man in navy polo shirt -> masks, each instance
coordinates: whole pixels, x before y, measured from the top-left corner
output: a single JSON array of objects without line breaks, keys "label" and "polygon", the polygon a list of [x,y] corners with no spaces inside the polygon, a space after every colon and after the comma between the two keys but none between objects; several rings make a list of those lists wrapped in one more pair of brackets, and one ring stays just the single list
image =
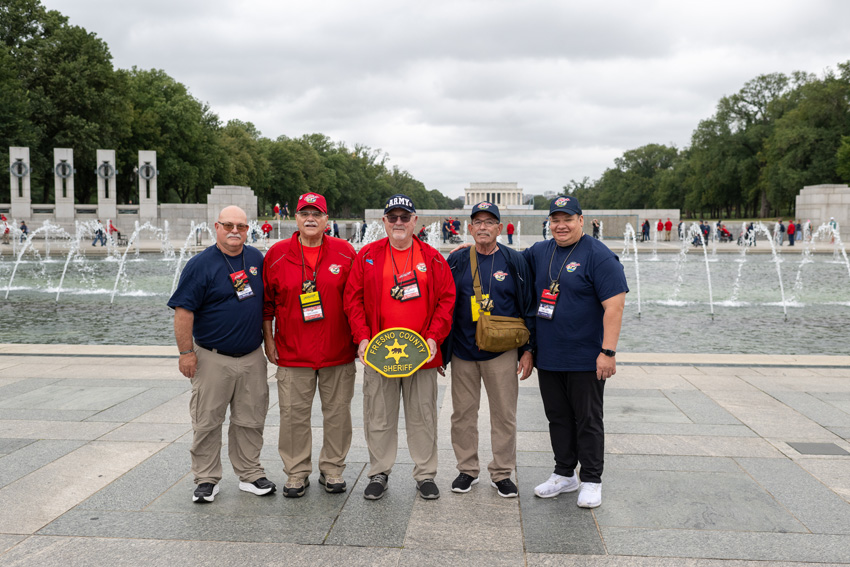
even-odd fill
[{"label": "man in navy polo shirt", "polygon": [[[627,285],[623,268],[617,256],[600,241],[583,235],[584,218],[577,198],[570,196],[557,196],[550,204],[549,220],[552,239],[537,243],[523,252],[532,270],[537,301],[536,346],[539,387],[548,421],[555,462],[554,472],[548,480],[535,488],[535,495],[546,498],[581,489],[577,502],[579,507],[592,508],[601,505],[601,480],[604,458],[603,396],[605,380],[616,373],[615,353],[620,332]],[[580,463],[580,482],[575,473],[575,466]]]},{"label": "man in navy polo shirt", "polygon": [[483,311],[496,316],[523,317],[530,329],[535,324],[532,280],[527,263],[518,251],[498,245],[497,238],[501,233],[500,213],[497,205],[483,201],[472,208],[469,230],[473,238],[482,302],[478,303],[474,289],[470,250],[465,248],[451,254],[448,259],[456,287],[456,302],[451,333],[443,345],[443,360],[452,367],[451,384],[453,411],[451,419],[451,437],[459,473],[452,485],[452,491],[465,494],[477,483],[480,470],[478,455],[478,417],[482,382],[486,388],[490,409],[492,460],[487,466],[492,485],[503,498],[517,497],[518,491],[511,477],[516,467],[516,415],[519,386],[517,376],[523,381],[531,374],[533,364],[531,343],[505,352],[491,352],[482,350],[477,346],[475,337],[477,322]]},{"label": "man in navy polo shirt", "polygon": [[263,439],[264,424],[269,403],[266,360],[263,350],[263,301],[262,254],[256,249],[245,245],[248,229],[247,216],[240,207],[230,206],[222,210],[216,223],[216,244],[190,259],[182,272],[178,286],[167,305],[175,309],[174,332],[180,353],[179,371],[193,382],[190,407],[194,436],[190,451],[195,485],[193,501],[199,503],[212,502],[219,491],[222,469],[220,459],[222,425],[229,405],[231,411],[228,450],[231,463],[240,480],[239,489],[261,496],[273,493],[276,485],[267,479],[259,460]]}]

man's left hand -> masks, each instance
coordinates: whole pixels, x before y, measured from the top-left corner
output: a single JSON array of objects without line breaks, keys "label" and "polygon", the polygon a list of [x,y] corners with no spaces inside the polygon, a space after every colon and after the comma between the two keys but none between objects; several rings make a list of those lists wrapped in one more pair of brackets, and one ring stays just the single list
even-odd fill
[{"label": "man's left hand", "polygon": [[533,357],[531,351],[525,351],[522,355],[519,361],[517,371],[517,375],[520,376],[520,380],[526,380],[530,375],[533,369]]},{"label": "man's left hand", "polygon": [[613,376],[616,372],[616,366],[615,357],[610,357],[604,354],[600,353],[597,358],[597,379],[604,380]]}]

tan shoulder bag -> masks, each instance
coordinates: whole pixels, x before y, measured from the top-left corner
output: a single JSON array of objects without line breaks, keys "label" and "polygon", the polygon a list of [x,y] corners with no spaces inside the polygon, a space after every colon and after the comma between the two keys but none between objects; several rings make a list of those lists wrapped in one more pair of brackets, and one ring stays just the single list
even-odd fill
[{"label": "tan shoulder bag", "polygon": [[[484,351],[493,352],[504,352],[524,345],[528,342],[530,334],[522,318],[492,315],[479,308],[479,317],[477,322],[475,338],[477,346]],[[477,302],[480,307],[482,301],[481,285],[477,267],[477,254],[474,246],[470,246],[470,262],[473,278],[473,285]]]}]

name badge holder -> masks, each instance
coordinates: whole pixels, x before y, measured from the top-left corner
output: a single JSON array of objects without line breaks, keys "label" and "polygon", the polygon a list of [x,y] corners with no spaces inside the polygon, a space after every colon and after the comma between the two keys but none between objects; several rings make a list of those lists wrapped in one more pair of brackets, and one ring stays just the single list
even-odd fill
[{"label": "name badge holder", "polygon": [[392,298],[402,302],[412,300],[420,297],[421,293],[419,289],[417,277],[415,271],[412,271],[394,276],[395,284],[390,292]]},{"label": "name badge holder", "polygon": [[243,269],[230,274],[231,281],[238,299],[240,301],[250,298],[254,296],[248,277]]},{"label": "name badge holder", "polygon": [[541,294],[538,306],[537,315],[539,318],[551,320],[554,315],[554,311],[559,294],[559,293],[552,294],[549,289],[544,289]]},{"label": "name badge holder", "polygon": [[302,311],[302,315],[304,322],[311,322],[321,320],[324,318],[323,310],[320,295],[318,291],[301,294],[299,297]]}]

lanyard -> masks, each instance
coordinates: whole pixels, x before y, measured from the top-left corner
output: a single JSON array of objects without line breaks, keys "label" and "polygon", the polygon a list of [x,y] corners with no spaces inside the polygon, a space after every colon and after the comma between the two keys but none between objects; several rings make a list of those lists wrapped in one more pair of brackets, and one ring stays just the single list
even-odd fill
[{"label": "lanyard", "polygon": [[315,283],[317,276],[318,269],[321,259],[322,251],[324,242],[324,238],[322,239],[322,243],[319,248],[320,248],[319,253],[316,260],[316,264],[314,267],[313,276],[311,280],[307,280],[306,273],[306,263],[303,249],[304,246],[300,239],[300,234],[299,236],[299,251],[300,249],[302,264],[301,262],[302,270],[302,282],[311,282]]},{"label": "lanyard", "polygon": [[[235,271],[229,261],[226,254],[216,245],[217,249],[221,252],[222,256],[227,264],[229,268],[231,273],[235,272]],[[246,268],[245,266],[244,253],[244,249],[240,254],[242,261],[243,266],[243,270],[244,272]]]},{"label": "lanyard", "polygon": [[400,274],[407,273],[408,262],[409,262],[412,256],[413,249],[414,245],[412,242],[409,251],[408,256],[405,262],[403,271],[399,273],[395,260],[394,255],[394,249],[390,245],[391,259],[393,266],[394,272],[394,276],[398,276]]},{"label": "lanyard", "polygon": [[577,242],[573,245],[571,250],[567,255],[558,272],[557,277],[553,279],[551,273],[551,269],[554,256],[558,248],[557,243],[553,249],[547,272],[550,282],[549,290],[553,294],[559,293],[559,286],[558,282],[561,274],[568,260],[579,244],[584,235],[582,235]]}]

